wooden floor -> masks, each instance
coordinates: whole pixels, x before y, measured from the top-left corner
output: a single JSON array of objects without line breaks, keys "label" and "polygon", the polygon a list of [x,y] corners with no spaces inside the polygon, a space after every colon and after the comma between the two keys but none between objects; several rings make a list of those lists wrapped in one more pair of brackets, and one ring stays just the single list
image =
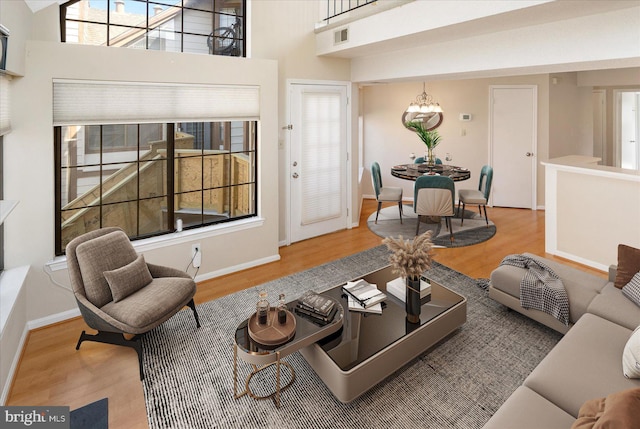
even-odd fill
[{"label": "wooden floor", "polygon": [[[109,429],[148,428],[142,385],[139,380],[137,358],[134,351],[126,348],[87,342],[76,352],[75,346],[81,330],[91,330],[78,318],[30,332],[6,405],[52,406],[65,405],[74,409],[105,397],[109,397]],[[381,244],[381,238],[370,232],[366,225],[366,219],[375,209],[375,201],[365,200],[359,227],[334,233],[297,243],[280,249],[281,260],[236,273],[199,283],[195,302],[201,303],[364,250]],[[606,278],[605,273],[544,254],[544,212],[521,209],[488,208],[489,218],[497,225],[497,234],[489,241],[476,245],[453,249],[437,249],[434,259],[473,278],[486,278],[507,254],[527,252],[559,260]]]}]

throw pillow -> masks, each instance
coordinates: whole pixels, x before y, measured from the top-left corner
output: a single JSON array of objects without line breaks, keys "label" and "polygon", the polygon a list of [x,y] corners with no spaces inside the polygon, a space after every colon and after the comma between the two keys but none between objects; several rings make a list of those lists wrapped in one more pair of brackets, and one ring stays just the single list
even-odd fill
[{"label": "throw pillow", "polygon": [[623,244],[618,244],[618,259],[616,275],[614,283],[615,286],[620,289],[630,281],[636,273],[640,271],[640,250]]},{"label": "throw pillow", "polygon": [[634,331],[624,347],[622,360],[624,376],[628,378],[640,378],[640,325]]},{"label": "throw pillow", "polygon": [[625,296],[637,305],[640,306],[640,271],[634,275],[631,281],[622,288],[622,292],[624,296]]},{"label": "throw pillow", "polygon": [[623,429],[637,427],[637,422],[640,421],[640,388],[635,388],[611,394],[604,398],[600,398],[587,401],[581,406],[577,419],[571,427],[571,429]]},{"label": "throw pillow", "polygon": [[145,261],[143,255],[139,255],[134,261],[120,268],[113,270],[103,272],[111,291],[114,303],[120,301],[149,284],[153,279]]}]

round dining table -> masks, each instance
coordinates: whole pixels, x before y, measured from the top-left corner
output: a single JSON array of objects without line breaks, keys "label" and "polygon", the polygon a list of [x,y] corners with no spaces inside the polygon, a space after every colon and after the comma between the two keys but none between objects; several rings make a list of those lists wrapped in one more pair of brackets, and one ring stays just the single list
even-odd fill
[{"label": "round dining table", "polygon": [[419,177],[425,175],[440,175],[450,177],[454,182],[467,180],[470,178],[471,174],[469,170],[461,167],[441,164],[436,164],[432,166],[429,166],[425,163],[421,164],[406,164],[393,166],[391,169],[391,175],[403,179],[415,181]]}]

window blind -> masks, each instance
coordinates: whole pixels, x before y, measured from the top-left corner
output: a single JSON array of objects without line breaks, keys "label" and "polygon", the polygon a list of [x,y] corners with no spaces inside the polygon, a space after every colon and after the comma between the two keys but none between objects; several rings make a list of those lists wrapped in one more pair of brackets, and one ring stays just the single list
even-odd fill
[{"label": "window blind", "polygon": [[5,135],[11,131],[10,108],[10,78],[4,74],[0,74],[0,135]]},{"label": "window blind", "polygon": [[342,213],[342,206],[344,199],[341,189],[342,171],[343,166],[341,162],[341,117],[340,94],[335,93],[311,92],[303,92],[301,103],[301,116],[305,125],[301,137],[301,145],[305,148],[302,156],[301,195],[302,202],[301,225],[307,225],[340,217]]},{"label": "window blind", "polygon": [[227,121],[238,120],[259,120],[259,86],[223,85],[175,84],[128,82],[59,80],[53,80],[53,126],[76,125],[93,125],[139,123]]}]

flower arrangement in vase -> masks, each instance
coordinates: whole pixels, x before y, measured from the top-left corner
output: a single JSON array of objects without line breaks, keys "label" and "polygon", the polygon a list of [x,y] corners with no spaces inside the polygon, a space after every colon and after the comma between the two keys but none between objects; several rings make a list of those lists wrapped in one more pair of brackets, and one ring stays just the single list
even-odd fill
[{"label": "flower arrangement in vase", "polygon": [[423,142],[427,148],[427,155],[425,160],[427,165],[431,166],[435,165],[435,156],[433,152],[434,148],[441,142],[441,137],[437,131],[438,130],[427,130],[424,126],[422,122],[418,121],[410,121],[406,123],[406,127],[415,131],[416,133]]},{"label": "flower arrangement in vase", "polygon": [[420,320],[420,311],[421,307],[420,298],[420,278],[423,273],[431,267],[433,250],[433,244],[431,240],[432,232],[428,231],[410,240],[404,240],[402,236],[395,237],[387,237],[381,241],[392,252],[389,259],[393,272],[405,278],[406,280],[406,292],[405,305],[407,316],[407,320],[411,323],[418,323]]}]

